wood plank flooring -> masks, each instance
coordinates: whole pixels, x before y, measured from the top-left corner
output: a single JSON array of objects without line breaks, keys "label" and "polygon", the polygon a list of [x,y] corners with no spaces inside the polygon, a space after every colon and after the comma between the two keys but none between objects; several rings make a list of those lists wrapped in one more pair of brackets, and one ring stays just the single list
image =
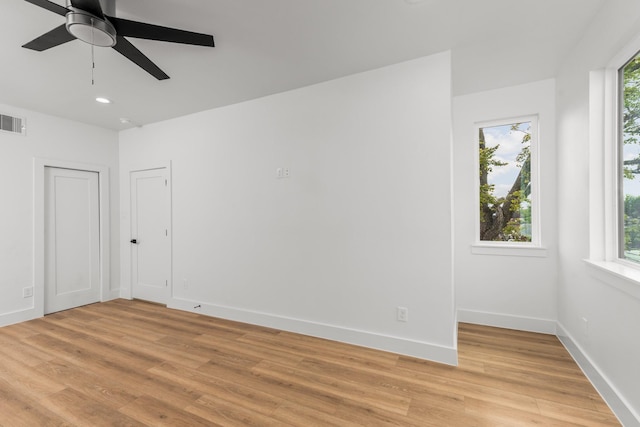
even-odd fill
[{"label": "wood plank flooring", "polygon": [[140,301],[117,300],[74,309],[0,329],[0,425],[5,426],[353,426],[568,426],[572,425],[591,426],[619,425],[617,420],[559,342],[552,336],[463,324],[459,328],[459,367],[453,367],[330,341],[173,310]]}]

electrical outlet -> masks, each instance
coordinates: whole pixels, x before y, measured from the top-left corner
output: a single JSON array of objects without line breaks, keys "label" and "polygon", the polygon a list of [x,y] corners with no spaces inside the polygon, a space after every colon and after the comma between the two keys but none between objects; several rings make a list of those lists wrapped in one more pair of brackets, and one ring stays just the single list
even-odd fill
[{"label": "electrical outlet", "polygon": [[290,175],[290,169],[287,167],[279,167],[277,168],[276,169],[276,178],[280,179],[281,178],[288,178]]},{"label": "electrical outlet", "polygon": [[24,298],[28,298],[33,296],[33,287],[25,287],[27,288],[23,288],[23,296]]},{"label": "electrical outlet", "polygon": [[408,322],[408,308],[404,307],[397,307],[397,320],[401,322]]}]

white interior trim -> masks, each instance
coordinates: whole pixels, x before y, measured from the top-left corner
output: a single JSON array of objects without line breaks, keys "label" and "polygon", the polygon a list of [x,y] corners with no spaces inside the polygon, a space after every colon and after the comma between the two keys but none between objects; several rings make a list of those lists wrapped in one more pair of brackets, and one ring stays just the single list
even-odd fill
[{"label": "white interior trim", "polygon": [[555,335],[556,333],[556,321],[551,319],[545,319],[521,316],[462,309],[457,309],[458,318],[458,322],[475,324],[517,330]]},{"label": "white interior trim", "polygon": [[586,259],[585,262],[589,268],[588,270],[591,275],[599,280],[603,283],[619,290],[637,299],[640,299],[640,270],[634,266],[627,266],[626,263],[620,262],[597,261]]},{"label": "white interior trim", "polygon": [[[167,224],[170,249],[170,260],[168,284],[169,290],[169,298],[173,298],[173,239],[172,226],[173,222],[172,187],[172,164],[170,160],[145,164],[137,164],[125,171],[121,177],[127,177],[122,180],[120,188],[121,195],[121,209],[126,207],[129,216],[131,212],[131,176],[132,172],[162,169],[166,169],[168,193],[168,204],[169,220]],[[120,230],[121,242],[121,252],[120,256],[121,264],[121,286],[119,294],[120,298],[133,299],[132,279],[131,246],[130,242],[131,236],[131,222],[128,215],[125,219],[121,218]]]},{"label": "white interior trim", "polygon": [[471,245],[471,253],[478,255],[487,255],[510,256],[536,257],[547,258],[547,249],[543,247],[536,247],[529,244],[519,246],[515,244],[490,244],[488,242],[484,243]]},{"label": "white interior trim", "polygon": [[39,158],[35,157],[33,161],[33,171],[34,175],[33,186],[34,197],[33,202],[34,211],[33,228],[34,247],[33,260],[33,283],[34,289],[32,318],[44,317],[45,244],[45,167],[51,167],[95,172],[99,173],[100,229],[100,291],[101,301],[106,301],[118,297],[110,291],[110,201],[109,167],[102,165],[90,164],[51,159]]},{"label": "white interior trim", "polygon": [[457,362],[457,349],[453,347],[448,347],[437,344],[375,333],[327,324],[280,316],[272,314],[198,302],[189,300],[172,298],[168,304],[169,308],[177,309],[235,321],[267,327],[365,347],[419,358],[456,366]]},{"label": "white interior trim", "polygon": [[603,282],[636,298],[640,297],[640,266],[619,258],[619,233],[618,229],[619,213],[618,153],[619,149],[618,124],[619,117],[618,104],[619,69],[640,50],[640,37],[634,40],[616,55],[606,68],[590,72],[589,79],[589,223],[590,248],[589,259],[585,260],[590,274]]},{"label": "white interior trim", "polygon": [[557,327],[558,332],[557,334],[558,338],[578,365],[600,395],[609,406],[614,414],[624,426],[640,426],[640,415],[634,412],[631,405],[627,402],[612,384],[611,382],[593,362],[586,353],[567,331],[567,330],[562,324],[558,322]]},{"label": "white interior trim", "polygon": [[640,415],[634,412],[631,405],[627,402],[597,366],[592,361],[586,353],[567,331],[561,323],[551,320],[530,318],[519,316],[514,316],[458,309],[458,322],[467,323],[533,332],[543,333],[557,336],[560,341],[602,398],[609,406],[614,414],[624,426],[640,425]]},{"label": "white interior trim", "polygon": [[[484,128],[508,125],[518,123],[531,122],[530,164],[531,200],[531,213],[532,241],[524,243],[520,242],[495,242],[496,246],[500,245],[506,248],[527,246],[525,247],[538,248],[542,246],[542,241],[540,220],[541,214],[539,191],[540,180],[539,154],[540,150],[539,129],[539,114],[530,114],[521,116],[481,121],[476,122],[473,127],[474,165],[476,172],[474,173],[475,181],[474,187],[475,197],[475,206],[480,206],[480,180],[478,169],[480,164],[478,139],[480,129]],[[476,247],[480,248],[493,243],[480,240],[480,214],[479,209],[475,209],[475,244],[472,248]],[[488,255],[492,253],[481,251],[477,252]],[[527,256],[536,256],[534,255],[524,255]]]},{"label": "white interior trim", "polygon": [[0,315],[0,327],[2,327],[27,321],[35,318],[40,316],[34,314],[35,310],[33,306],[31,308],[27,308],[22,310],[11,312]]}]

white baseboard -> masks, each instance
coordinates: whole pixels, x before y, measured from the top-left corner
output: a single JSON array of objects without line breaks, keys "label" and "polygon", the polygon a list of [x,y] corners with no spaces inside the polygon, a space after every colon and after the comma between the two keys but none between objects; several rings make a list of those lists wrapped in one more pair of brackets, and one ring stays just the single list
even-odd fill
[{"label": "white baseboard", "polygon": [[494,313],[461,309],[457,309],[458,322],[475,324],[533,332],[556,335],[556,321],[554,320]]},{"label": "white baseboard", "polygon": [[426,342],[379,334],[332,325],[291,318],[260,312],[251,311],[181,299],[172,298],[167,307],[250,324],[252,324],[307,335],[400,354],[451,365],[457,365],[457,347],[448,347]]},{"label": "white baseboard", "polygon": [[632,407],[620,394],[607,378],[590,359],[583,350],[559,322],[551,320],[499,314],[469,310],[460,309],[457,311],[458,317],[458,322],[477,324],[518,330],[556,335],[589,380],[625,427],[635,426],[640,427],[640,415],[636,413]]},{"label": "white baseboard", "polygon": [[[33,307],[0,315],[0,327],[6,326],[31,320],[39,318],[44,315]],[[115,289],[101,295],[101,301],[104,302],[120,298],[120,289]]]},{"label": "white baseboard", "polygon": [[121,298],[121,293],[120,289],[113,289],[108,291],[103,295],[102,302],[104,302],[109,301]]},{"label": "white baseboard", "polygon": [[622,425],[626,427],[636,426],[640,426],[640,416],[617,390],[608,379],[601,371],[591,360],[587,354],[559,322],[557,324],[557,336],[561,342],[596,389],[618,418]]},{"label": "white baseboard", "polygon": [[30,308],[21,310],[0,315],[0,327],[7,326],[23,322],[37,318],[42,316],[36,313],[35,308]]}]

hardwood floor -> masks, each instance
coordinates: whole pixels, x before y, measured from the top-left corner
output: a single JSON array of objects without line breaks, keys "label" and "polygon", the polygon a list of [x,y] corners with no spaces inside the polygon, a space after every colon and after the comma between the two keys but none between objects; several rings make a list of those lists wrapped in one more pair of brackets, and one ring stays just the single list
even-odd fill
[{"label": "hardwood floor", "polygon": [[559,342],[552,336],[462,324],[459,328],[459,367],[453,367],[340,343],[173,310],[140,301],[117,300],[62,312],[24,323],[0,328],[0,426],[126,426],[149,425],[186,426],[245,425],[340,426],[365,425],[428,426],[619,425],[617,420]]}]

